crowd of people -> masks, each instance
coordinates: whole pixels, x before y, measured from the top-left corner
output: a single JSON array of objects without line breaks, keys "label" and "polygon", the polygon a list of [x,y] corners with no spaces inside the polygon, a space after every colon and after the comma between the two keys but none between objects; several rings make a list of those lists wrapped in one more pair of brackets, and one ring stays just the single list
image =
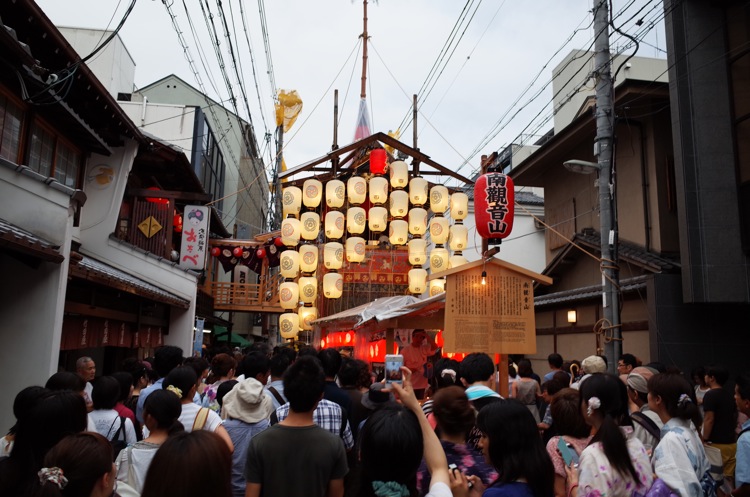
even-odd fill
[{"label": "crowd of people", "polygon": [[[130,497],[352,496],[393,497],[622,497],[712,497],[723,493],[743,497],[750,494],[750,374],[741,374],[731,382],[727,370],[717,366],[695,369],[688,378],[657,363],[642,365],[633,354],[623,354],[617,365],[618,375],[607,373],[606,359],[597,355],[566,363],[558,353],[548,356],[549,370],[540,379],[528,359],[520,358],[509,369],[508,400],[497,392],[497,367],[486,353],[470,353],[460,362],[442,357],[416,374],[404,366],[403,383],[386,384],[373,377],[368,364],[332,350],[278,348],[272,351],[260,344],[243,355],[230,350],[216,351],[210,359],[183,356],[182,349],[164,345],[148,360],[127,359],[117,373],[97,377],[93,359],[81,357],[74,372],[57,372],[42,386],[29,386],[17,394],[12,409],[17,422],[0,441],[0,496]],[[410,347],[433,352],[432,340],[422,330]]]}]

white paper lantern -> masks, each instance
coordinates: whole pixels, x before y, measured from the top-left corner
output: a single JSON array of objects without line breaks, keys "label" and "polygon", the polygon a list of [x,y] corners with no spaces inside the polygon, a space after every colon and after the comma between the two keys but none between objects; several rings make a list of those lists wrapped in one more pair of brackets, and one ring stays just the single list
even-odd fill
[{"label": "white paper lantern", "polygon": [[425,239],[419,238],[414,238],[408,242],[408,260],[411,265],[423,265],[427,263],[427,243]]},{"label": "white paper lantern", "polygon": [[375,176],[370,179],[369,186],[369,197],[371,204],[376,205],[385,204],[388,199],[388,181],[386,178],[379,176]]},{"label": "white paper lantern", "polygon": [[329,242],[324,245],[323,254],[324,252],[324,264],[326,268],[331,270],[340,269],[343,264],[343,259],[344,247],[341,243],[335,242]]},{"label": "white paper lantern", "polygon": [[407,187],[409,179],[408,170],[408,165],[403,161],[394,161],[389,165],[390,183],[393,188],[402,189]]},{"label": "white paper lantern", "polygon": [[282,221],[281,230],[281,235],[282,243],[288,247],[294,247],[299,243],[301,235],[301,224],[300,220],[292,217],[293,218],[287,218]]},{"label": "white paper lantern", "polygon": [[396,218],[401,218],[405,217],[408,213],[408,202],[409,200],[407,192],[402,190],[396,190],[391,193],[389,198],[390,200],[390,215]]},{"label": "white paper lantern", "polygon": [[359,263],[363,261],[365,257],[365,240],[360,237],[349,237],[346,241],[346,255],[347,261],[355,263]]},{"label": "white paper lantern", "polygon": [[304,273],[313,273],[317,270],[318,264],[319,250],[317,245],[305,244],[299,247],[300,261],[300,270]]},{"label": "white paper lantern", "polygon": [[279,302],[281,307],[286,310],[293,310],[297,308],[299,304],[299,287],[297,282],[292,281],[290,282],[284,282],[279,285]]},{"label": "white paper lantern", "polygon": [[431,280],[430,280],[428,285],[429,287],[428,294],[430,298],[441,293],[445,293],[445,279],[441,278],[436,278]]},{"label": "white paper lantern", "polygon": [[326,203],[329,208],[339,208],[344,205],[345,197],[345,185],[343,181],[337,180],[331,180],[326,183]]},{"label": "white paper lantern", "polygon": [[427,231],[427,217],[428,215],[426,210],[418,207],[419,208],[412,208],[409,212],[409,232],[413,235],[424,235]]},{"label": "white paper lantern", "polygon": [[443,214],[448,209],[450,197],[448,189],[444,186],[440,185],[435,185],[430,190],[430,209],[437,214]]},{"label": "white paper lantern", "polygon": [[430,252],[430,269],[433,274],[436,273],[447,270],[449,262],[450,254],[448,250],[442,247],[435,247]]},{"label": "white paper lantern", "polygon": [[292,313],[284,313],[279,316],[279,331],[282,338],[287,339],[292,339],[298,337],[299,327],[299,316],[297,312]]},{"label": "white paper lantern", "polygon": [[347,217],[346,224],[348,233],[353,234],[362,234],[365,230],[367,218],[365,209],[361,207],[350,207],[347,211]]},{"label": "white paper lantern", "polygon": [[449,245],[451,250],[458,251],[462,251],[466,249],[468,245],[468,229],[465,225],[457,224],[450,227]]},{"label": "white paper lantern", "polygon": [[299,321],[299,325],[302,330],[312,330],[312,326],[311,322],[317,319],[318,314],[316,307],[300,307],[298,310]]},{"label": "white paper lantern", "polygon": [[295,250],[286,250],[281,253],[279,265],[281,276],[285,278],[295,278],[299,275],[300,261],[300,254]]},{"label": "white paper lantern", "polygon": [[444,244],[447,242],[450,232],[450,224],[447,218],[440,216],[435,216],[430,220],[429,227],[431,241],[436,244]]},{"label": "white paper lantern", "polygon": [[464,193],[458,192],[451,195],[450,204],[450,215],[454,220],[461,221],[465,219],[468,215],[468,196]]},{"label": "white paper lantern", "polygon": [[448,269],[458,267],[468,263],[468,260],[461,254],[453,254],[449,259]]},{"label": "white paper lantern", "polygon": [[282,193],[282,212],[284,217],[291,215],[296,217],[300,214],[302,199],[302,192],[300,188],[292,186],[283,188]]},{"label": "white paper lantern", "polygon": [[409,193],[410,201],[413,205],[420,206],[424,205],[428,199],[428,181],[421,177],[415,177],[410,180],[409,185]]},{"label": "white paper lantern", "polygon": [[383,232],[386,229],[388,221],[388,212],[386,208],[377,206],[375,207],[371,207],[369,211],[369,217],[368,222],[369,228],[372,232],[377,233]]},{"label": "white paper lantern", "polygon": [[364,178],[357,176],[352,176],[347,183],[347,191],[349,202],[352,204],[358,205],[364,203],[367,197],[367,184]]},{"label": "white paper lantern", "polygon": [[408,284],[409,292],[413,294],[420,294],[424,293],[426,289],[427,275],[428,275],[426,270],[421,268],[412,268],[408,273]]},{"label": "white paper lantern", "polygon": [[322,183],[316,179],[308,179],[303,183],[302,196],[303,205],[310,208],[315,208],[319,206],[322,200],[323,188]]},{"label": "white paper lantern", "polygon": [[298,281],[299,289],[299,296],[300,300],[304,303],[314,303],[317,298],[318,288],[318,283],[317,278],[313,277],[300,277]]},{"label": "white paper lantern", "polygon": [[343,287],[343,277],[341,274],[332,272],[324,275],[323,282],[323,290],[325,298],[336,299],[342,297]]},{"label": "white paper lantern", "polygon": [[399,219],[391,221],[389,225],[389,240],[392,245],[403,245],[407,243],[408,239],[408,225],[407,221]]},{"label": "white paper lantern", "polygon": [[312,241],[317,239],[320,231],[320,217],[318,213],[314,212],[305,212],[300,216],[301,232],[301,238],[305,240]]},{"label": "white paper lantern", "polygon": [[330,211],[326,213],[325,220],[325,234],[328,239],[339,239],[344,235],[345,217],[343,213],[339,211]]}]

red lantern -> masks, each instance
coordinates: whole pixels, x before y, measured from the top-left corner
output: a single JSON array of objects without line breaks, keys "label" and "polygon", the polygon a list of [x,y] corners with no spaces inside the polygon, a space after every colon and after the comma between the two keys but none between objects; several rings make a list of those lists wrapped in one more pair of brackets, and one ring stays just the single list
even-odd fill
[{"label": "red lantern", "polygon": [[222,250],[218,247],[212,247],[210,252],[212,256],[217,257],[220,255],[221,251]]},{"label": "red lantern", "polygon": [[386,153],[385,149],[377,148],[370,151],[370,172],[373,174],[380,175],[385,174],[386,170]]},{"label": "red lantern", "polygon": [[266,256],[266,251],[265,249],[261,247],[256,250],[256,254],[257,258],[262,259],[264,259]]},{"label": "red lantern", "polygon": [[240,247],[235,247],[232,252],[235,257],[241,257],[243,252],[242,248]]},{"label": "red lantern", "polygon": [[173,217],[173,228],[175,232],[181,232],[183,227],[183,216],[178,213],[176,213]]},{"label": "red lantern", "polygon": [[[146,200],[151,203],[157,203],[155,204],[165,205],[169,203],[169,199],[158,197],[146,197]],[[147,190],[157,192],[161,192],[162,190],[157,187],[148,187]]]},{"label": "red lantern", "polygon": [[503,173],[488,173],[480,176],[475,183],[474,196],[475,221],[477,232],[484,239],[501,239],[507,237],[512,230],[514,217],[514,187],[512,179]]},{"label": "red lantern", "polygon": [[441,348],[443,347],[444,343],[443,334],[443,330],[439,330],[435,338],[436,345]]},{"label": "red lantern", "polygon": [[283,247],[284,245],[283,241],[282,241],[281,237],[278,237],[273,239],[273,242],[276,247]]}]

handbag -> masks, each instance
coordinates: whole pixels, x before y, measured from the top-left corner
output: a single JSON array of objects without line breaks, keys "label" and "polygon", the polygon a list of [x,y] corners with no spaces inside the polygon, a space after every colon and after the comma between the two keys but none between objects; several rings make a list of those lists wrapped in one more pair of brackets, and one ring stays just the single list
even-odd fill
[{"label": "handbag", "polygon": [[649,489],[644,495],[644,497],[681,497],[677,493],[672,490],[662,479],[657,477],[654,480],[651,487]]}]

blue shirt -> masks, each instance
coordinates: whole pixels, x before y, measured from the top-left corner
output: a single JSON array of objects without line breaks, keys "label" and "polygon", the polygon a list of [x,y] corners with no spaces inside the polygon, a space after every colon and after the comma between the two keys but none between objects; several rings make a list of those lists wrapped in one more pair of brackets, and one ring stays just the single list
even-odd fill
[{"label": "blue shirt", "polygon": [[138,400],[135,414],[137,419],[142,425],[144,424],[143,415],[143,409],[146,398],[154,391],[163,388],[163,384],[164,378],[160,378],[156,382],[142,390],[141,391]]},{"label": "blue shirt", "polygon": [[[750,484],[750,432],[741,434],[737,441],[736,456],[735,482],[737,488],[744,484]],[[741,429],[744,430],[750,428],[750,419],[742,424]]]},{"label": "blue shirt", "polygon": [[234,445],[235,449],[232,455],[232,465],[231,478],[232,492],[234,497],[244,497],[247,483],[244,474],[244,469],[247,457],[247,453],[251,440],[258,434],[270,427],[270,422],[266,419],[253,424],[249,424],[237,419],[227,419],[223,424],[229,435]]}]

